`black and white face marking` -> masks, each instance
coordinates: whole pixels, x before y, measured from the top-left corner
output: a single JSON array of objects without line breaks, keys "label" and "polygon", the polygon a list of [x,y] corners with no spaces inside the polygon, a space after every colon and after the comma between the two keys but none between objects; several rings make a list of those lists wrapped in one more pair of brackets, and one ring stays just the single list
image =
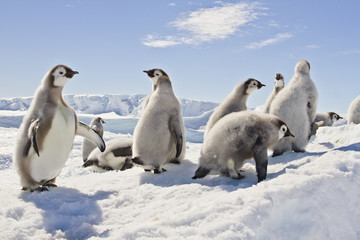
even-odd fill
[{"label": "black and white face marking", "polygon": [[54,80],[53,85],[57,87],[63,87],[67,82],[70,79],[76,74],[78,74],[78,72],[76,71],[72,71],[71,69],[67,68],[64,66],[60,66],[54,70],[52,75],[54,76]]},{"label": "black and white face marking", "polygon": [[342,117],[337,114],[333,112],[329,112],[330,117],[332,122],[333,123],[338,120],[340,119],[344,119]]},{"label": "black and white face marking", "polygon": [[282,74],[278,73],[275,75],[275,79],[278,80],[284,79],[283,78]]},{"label": "black and white face marking", "polygon": [[98,117],[94,120],[97,122],[102,124],[106,122],[100,117]]},{"label": "black and white face marking", "polygon": [[153,86],[155,86],[157,82],[160,77],[164,76],[168,77],[168,76],[165,72],[160,69],[153,69],[146,71],[145,69],[143,72],[147,73],[148,77],[149,76],[153,83]]},{"label": "black and white face marking", "polygon": [[260,87],[266,86],[259,81],[254,79],[249,79],[245,82],[247,83],[247,87],[246,94],[250,94],[256,90],[262,88]]},{"label": "black and white face marking", "polygon": [[283,137],[287,137],[290,136],[294,137],[294,135],[293,135],[285,124],[281,125],[281,126],[279,130],[279,140],[283,138]]}]

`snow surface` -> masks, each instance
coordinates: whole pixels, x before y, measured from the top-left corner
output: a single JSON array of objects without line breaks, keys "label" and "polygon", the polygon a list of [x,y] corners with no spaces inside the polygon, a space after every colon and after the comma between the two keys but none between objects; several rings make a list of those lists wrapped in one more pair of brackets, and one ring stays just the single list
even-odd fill
[{"label": "snow surface", "polygon": [[[248,239],[360,239],[360,125],[347,125],[345,119],[332,127],[323,127],[318,130],[317,135],[312,137],[306,153],[287,153],[282,156],[274,158],[269,157],[268,175],[266,180],[258,184],[253,160],[247,162],[243,167],[245,179],[236,180],[216,175],[209,175],[202,179],[195,180],[191,179],[197,167],[201,147],[201,143],[187,142],[187,152],[185,160],[179,165],[170,164],[165,166],[168,171],[158,175],[148,173],[137,167],[121,172],[94,173],[89,169],[82,168],[81,146],[82,138],[76,136],[73,149],[63,170],[57,179],[58,187],[46,192],[22,192],[18,176],[12,163],[13,152],[18,128],[24,113],[20,111],[0,111],[0,196],[1,200],[0,217],[0,239]],[[102,113],[108,123],[104,125],[104,140],[125,136],[132,137],[128,130],[134,126],[130,117],[120,118],[112,113]],[[188,119],[193,127],[203,125],[195,120],[204,121],[203,116]],[[79,117],[90,121],[94,115],[87,114]]]}]

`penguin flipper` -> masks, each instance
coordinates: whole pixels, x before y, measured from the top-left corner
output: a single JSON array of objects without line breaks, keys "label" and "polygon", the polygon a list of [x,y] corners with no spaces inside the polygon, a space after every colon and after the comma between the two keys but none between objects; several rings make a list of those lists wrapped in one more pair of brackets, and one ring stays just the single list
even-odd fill
[{"label": "penguin flipper", "polygon": [[29,128],[29,137],[35,152],[39,157],[39,151],[36,138],[38,129],[39,129],[40,123],[40,119],[38,119],[31,123],[31,124]]},{"label": "penguin flipper", "polygon": [[78,135],[86,138],[90,140],[95,143],[102,153],[105,149],[106,148],[105,143],[103,139],[97,132],[87,125],[81,122],[78,122],[77,125],[76,135]]},{"label": "penguin flipper", "polygon": [[169,121],[169,128],[174,138],[176,146],[176,154],[175,158],[178,158],[180,155],[182,151],[183,139],[183,134],[180,127],[180,123],[178,115],[174,115],[176,116],[171,117]]}]

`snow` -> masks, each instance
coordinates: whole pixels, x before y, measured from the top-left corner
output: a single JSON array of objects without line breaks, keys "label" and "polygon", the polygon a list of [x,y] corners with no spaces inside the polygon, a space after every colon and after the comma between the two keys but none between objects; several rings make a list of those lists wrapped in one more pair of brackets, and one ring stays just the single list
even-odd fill
[{"label": "snow", "polygon": [[[360,189],[360,125],[347,124],[346,120],[337,122],[333,127],[320,127],[316,136],[312,137],[305,153],[287,153],[282,156],[274,158],[269,157],[268,175],[266,180],[258,184],[253,160],[248,161],[243,167],[245,179],[236,180],[216,175],[209,175],[202,179],[195,180],[191,179],[197,167],[201,146],[201,129],[210,109],[203,109],[198,106],[193,110],[194,115],[185,117],[189,131],[199,134],[196,141],[188,141],[186,159],[179,165],[169,164],[165,166],[168,171],[158,175],[146,172],[137,167],[121,172],[94,173],[89,169],[82,168],[81,148],[82,138],[76,136],[73,149],[63,170],[57,179],[58,188],[52,188],[47,192],[22,192],[19,183],[19,178],[12,164],[13,150],[19,125],[24,114],[23,109],[17,108],[0,111],[0,135],[0,196],[1,200],[0,217],[0,239],[360,239]],[[106,119],[104,141],[117,137],[130,136],[137,119],[132,115],[119,117],[114,111],[98,113]],[[79,113],[81,119],[88,123],[95,116],[91,113]]]},{"label": "snow", "polygon": [[[110,113],[112,112],[120,116],[128,116],[139,117],[141,114],[141,105],[145,95],[143,94],[138,94],[136,95],[64,95],[64,100],[79,113],[86,114],[97,114]],[[198,116],[207,111],[211,110],[219,104],[215,103],[184,99],[180,99],[181,103],[183,116],[188,117]],[[10,110],[14,111],[18,110],[23,111],[27,110],[33,97],[18,97],[16,98],[0,98],[0,110]]]}]

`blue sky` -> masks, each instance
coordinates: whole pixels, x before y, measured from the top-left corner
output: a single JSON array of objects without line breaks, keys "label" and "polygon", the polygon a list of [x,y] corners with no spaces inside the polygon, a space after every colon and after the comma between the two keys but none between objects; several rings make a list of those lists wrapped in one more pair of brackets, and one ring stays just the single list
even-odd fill
[{"label": "blue sky", "polygon": [[64,64],[80,72],[64,89],[64,94],[129,94],[148,93],[151,89],[151,82],[142,71],[151,68],[162,68],[168,73],[173,82],[174,91],[178,97],[206,101],[221,102],[232,90],[237,83],[251,77],[259,80],[268,86],[252,94],[248,100],[248,108],[263,105],[273,88],[273,79],[276,73],[282,73],[285,77],[285,84],[291,79],[296,61],[303,59],[309,60],[311,67],[311,76],[319,91],[318,111],[333,111],[345,114],[351,101],[360,94],[359,64],[360,60],[360,16],[358,12],[360,8],[360,1],[355,0],[343,1],[338,0],[320,1],[303,0],[299,1],[278,0],[270,1],[194,1],[176,0],[172,1],[160,0],[105,1],[95,0],[41,0],[33,1],[5,0],[0,2],[0,58],[1,80],[0,97],[9,97],[32,96],[43,76],[53,65]]}]

